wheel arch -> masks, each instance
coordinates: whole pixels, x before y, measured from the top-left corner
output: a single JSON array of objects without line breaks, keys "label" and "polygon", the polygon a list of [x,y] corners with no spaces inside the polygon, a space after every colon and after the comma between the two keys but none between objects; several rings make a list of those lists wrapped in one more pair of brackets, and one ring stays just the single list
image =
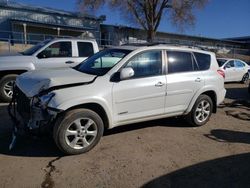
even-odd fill
[{"label": "wheel arch", "polygon": [[105,109],[101,104],[94,102],[88,102],[90,103],[85,103],[76,105],[71,107],[64,111],[65,112],[66,112],[76,109],[80,109],[82,108],[91,110],[95,112],[100,116],[103,121],[105,129],[111,128],[110,127],[110,123],[111,125],[109,118],[109,117]]},{"label": "wheel arch", "polygon": [[213,103],[213,113],[216,113],[217,111],[217,96],[215,92],[216,91],[211,90],[201,93],[201,95],[206,95],[210,97]]},{"label": "wheel arch", "polygon": [[216,113],[217,111],[217,97],[216,90],[213,88],[208,87],[208,88],[201,90],[198,92],[196,94],[193,98],[184,114],[188,114],[192,109],[196,101],[200,95],[205,95],[209,96],[212,100],[213,104],[213,111],[211,112]]},{"label": "wheel arch", "polygon": [[23,70],[25,69],[21,70],[8,70],[0,71],[0,78],[1,80],[4,76],[12,74],[20,75],[21,74],[27,72],[27,70]]}]

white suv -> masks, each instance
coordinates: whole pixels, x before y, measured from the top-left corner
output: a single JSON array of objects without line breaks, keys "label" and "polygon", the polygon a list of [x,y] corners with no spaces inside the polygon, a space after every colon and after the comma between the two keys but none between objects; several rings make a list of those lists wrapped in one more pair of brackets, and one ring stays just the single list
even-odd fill
[{"label": "white suv", "polygon": [[[209,119],[212,113],[216,113],[217,105],[223,101],[225,96],[224,79],[221,71],[217,71],[219,68],[214,53],[194,49],[161,45],[156,46],[138,47],[132,47],[126,46],[114,48],[106,49],[92,56],[74,68],[30,72],[20,75],[17,79],[13,100],[9,107],[16,108],[19,115],[10,114],[15,122],[20,121],[30,130],[40,129],[47,126],[53,128],[53,133],[54,139],[58,147],[64,152],[68,154],[77,154],[86,152],[93,148],[99,141],[103,134],[104,128],[110,129],[118,126],[150,120],[174,116],[185,116],[190,123],[195,126],[200,126],[205,124]],[[20,122],[16,128],[20,129]],[[21,119],[18,118],[20,114]]]}]

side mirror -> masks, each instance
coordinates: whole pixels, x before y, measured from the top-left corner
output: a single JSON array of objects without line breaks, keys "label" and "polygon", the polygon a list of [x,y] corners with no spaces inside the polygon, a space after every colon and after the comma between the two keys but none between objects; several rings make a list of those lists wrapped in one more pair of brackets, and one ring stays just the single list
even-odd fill
[{"label": "side mirror", "polygon": [[227,65],[223,68],[226,69],[231,68],[231,66],[229,65]]},{"label": "side mirror", "polygon": [[123,68],[120,73],[120,79],[123,80],[130,78],[134,76],[134,72],[133,68],[129,67],[127,68]]}]

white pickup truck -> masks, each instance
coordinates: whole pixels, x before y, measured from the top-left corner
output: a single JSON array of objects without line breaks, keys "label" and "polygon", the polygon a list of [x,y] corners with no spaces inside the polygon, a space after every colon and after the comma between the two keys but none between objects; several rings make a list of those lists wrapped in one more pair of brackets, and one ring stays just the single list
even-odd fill
[{"label": "white pickup truck", "polygon": [[94,39],[73,39],[54,39],[46,40],[21,53],[15,54],[10,55],[0,56],[0,100],[3,102],[8,102],[12,99],[13,90],[12,88],[14,83],[17,76],[25,72],[33,70],[48,69],[66,67],[73,67],[77,65],[83,61],[88,57],[94,54],[99,51],[97,43]]}]

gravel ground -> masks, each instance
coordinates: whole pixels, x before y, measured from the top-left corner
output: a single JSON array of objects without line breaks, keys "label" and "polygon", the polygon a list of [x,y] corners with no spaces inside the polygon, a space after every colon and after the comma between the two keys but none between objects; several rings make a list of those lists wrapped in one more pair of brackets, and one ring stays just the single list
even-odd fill
[{"label": "gravel ground", "polygon": [[202,127],[193,128],[180,118],[171,118],[137,124],[133,124],[107,131],[99,144],[91,151],[86,154],[75,156],[63,156],[56,147],[51,138],[23,138],[18,140],[15,150],[11,152],[7,151],[11,133],[11,123],[6,111],[6,104],[0,104],[0,111],[1,116],[0,131],[0,187],[9,187],[13,188],[28,187],[116,187],[122,188],[137,187],[250,187],[250,181],[250,96],[245,85],[232,83],[226,84],[227,92],[227,97],[224,104],[221,105],[216,114],[212,116],[208,124]]}]

